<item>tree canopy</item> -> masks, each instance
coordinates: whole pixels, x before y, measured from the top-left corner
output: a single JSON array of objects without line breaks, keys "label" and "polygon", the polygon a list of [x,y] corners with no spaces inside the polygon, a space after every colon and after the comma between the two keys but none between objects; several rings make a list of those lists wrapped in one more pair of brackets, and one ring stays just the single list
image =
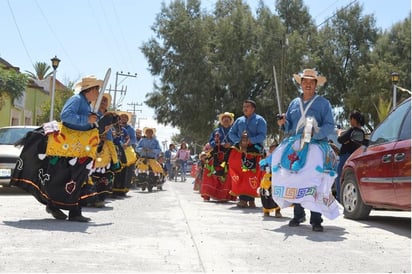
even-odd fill
[{"label": "tree canopy", "polygon": [[8,96],[11,100],[11,101],[22,96],[25,90],[26,86],[28,82],[28,78],[24,75],[12,69],[4,69],[0,67],[0,110],[4,104],[4,96]]},{"label": "tree canopy", "polygon": [[[292,79],[292,75],[306,68],[315,68],[329,80],[318,92],[329,99],[335,111],[336,124],[344,124],[349,112],[357,108],[366,115],[369,124],[375,126],[382,118],[382,113],[391,102],[392,90],[390,75],[394,70],[400,73],[400,86],[410,87],[411,22],[409,17],[394,25],[390,30],[384,31],[377,29],[374,14],[363,14],[363,7],[357,2],[340,10],[329,21],[317,27],[302,0],[293,1],[277,0],[274,7],[276,14],[261,2],[254,14],[244,0],[218,0],[211,12],[201,9],[201,0],[176,0],[167,5],[163,3],[152,27],[153,37],[142,44],[140,49],[148,60],[150,73],[157,78],[151,93],[147,94],[145,103],[154,109],[158,123],[170,124],[181,129],[180,138],[199,144],[205,143],[217,121],[217,114],[227,111],[235,113],[236,117],[242,115],[242,101],[249,98],[257,101],[257,112],[268,121],[268,133],[273,137],[279,134],[275,120],[276,114],[280,111],[277,105],[276,93],[280,93],[281,111],[285,111],[290,101],[298,95],[298,89]],[[410,95],[399,92],[398,102]]]}]

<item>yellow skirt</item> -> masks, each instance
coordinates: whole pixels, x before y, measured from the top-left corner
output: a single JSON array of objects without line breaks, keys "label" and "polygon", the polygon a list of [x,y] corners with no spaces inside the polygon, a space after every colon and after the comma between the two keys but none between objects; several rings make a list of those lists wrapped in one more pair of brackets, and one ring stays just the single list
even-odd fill
[{"label": "yellow skirt", "polygon": [[105,140],[103,146],[102,150],[99,154],[98,152],[94,164],[95,168],[103,168],[108,166],[109,164],[118,162],[118,156],[113,142],[111,141]]},{"label": "yellow skirt", "polygon": [[132,146],[128,146],[125,150],[126,160],[127,158],[126,166],[130,166],[135,164],[137,160],[136,154],[133,147]]},{"label": "yellow skirt", "polygon": [[98,129],[93,129],[85,131],[74,130],[66,127],[59,121],[59,131],[52,133],[48,135],[48,140],[47,144],[46,153],[49,156],[74,157],[82,158],[87,157],[94,159],[96,158],[97,148],[99,141],[99,134]]},{"label": "yellow skirt", "polygon": [[145,173],[151,169],[155,174],[163,174],[163,168],[157,160],[153,159],[146,159],[146,163],[144,163],[145,158],[139,158],[136,163],[137,172],[140,173]]}]

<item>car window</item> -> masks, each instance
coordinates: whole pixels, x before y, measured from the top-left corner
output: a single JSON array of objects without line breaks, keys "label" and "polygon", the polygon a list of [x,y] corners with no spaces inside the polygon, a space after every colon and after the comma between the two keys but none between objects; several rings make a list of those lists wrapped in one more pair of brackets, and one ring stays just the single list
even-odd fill
[{"label": "car window", "polygon": [[0,131],[0,144],[12,145],[16,143],[19,140],[24,137],[26,133],[33,130],[32,128],[1,128]]},{"label": "car window", "polygon": [[372,134],[370,140],[370,144],[378,144],[396,141],[400,135],[400,129],[404,120],[405,120],[405,116],[406,112],[409,112],[410,106],[410,102],[408,101],[399,106],[397,109],[388,115],[388,116],[375,130]]},{"label": "car window", "polygon": [[404,120],[400,135],[400,140],[406,140],[411,139],[411,111],[409,108],[409,110],[405,117],[405,122]]}]

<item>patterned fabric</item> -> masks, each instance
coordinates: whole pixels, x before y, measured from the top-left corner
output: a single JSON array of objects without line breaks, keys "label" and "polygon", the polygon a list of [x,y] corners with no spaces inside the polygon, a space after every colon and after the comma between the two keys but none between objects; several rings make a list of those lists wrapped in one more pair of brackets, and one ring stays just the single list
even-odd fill
[{"label": "patterned fabric", "polygon": [[74,157],[87,157],[95,159],[97,151],[97,147],[99,143],[99,133],[97,129],[93,129],[85,131],[74,130],[69,128],[65,126],[61,123],[59,123],[59,131],[52,133],[48,135],[48,139],[46,153],[49,156]]},{"label": "patterned fabric", "polygon": [[238,198],[236,196],[232,196],[230,193],[232,186],[232,180],[230,176],[220,176],[215,174],[213,167],[214,158],[209,158],[203,170],[202,179],[199,192],[202,198],[207,199],[212,199],[218,201],[227,201],[231,200],[234,201]]},{"label": "patterned fabric", "polygon": [[117,154],[117,152],[113,143],[113,142],[106,140],[104,143],[101,151],[97,153],[94,164],[94,168],[109,168],[111,163],[117,163],[119,160]]},{"label": "patterned fabric", "polygon": [[[259,197],[258,188],[263,174],[258,163],[261,159],[261,155],[257,153],[243,153],[237,148],[232,148],[229,158],[229,176],[231,177],[232,183],[230,194],[234,196],[245,195],[252,197]],[[244,163],[255,163],[252,165],[248,166],[254,168],[249,168]]]},{"label": "patterned fabric", "polygon": [[32,194],[40,203],[45,204],[50,203],[58,208],[70,210],[77,209],[82,186],[86,180],[91,168],[92,159],[88,157],[78,158],[51,156],[45,155],[48,138],[44,133],[44,129],[40,128],[27,136],[24,142],[24,146],[17,163],[11,179],[11,184],[19,187]]},{"label": "patterned fabric", "polygon": [[155,159],[151,159],[139,158],[136,163],[136,172],[139,173],[146,173],[150,171],[148,170],[152,170],[155,174],[157,176],[158,176],[164,172],[163,168],[160,163],[156,160]]},{"label": "patterned fabric", "polygon": [[126,158],[127,159],[126,166],[130,166],[136,164],[136,161],[137,159],[135,151],[132,146],[128,146],[125,150]]},{"label": "patterned fabric", "polygon": [[[291,146],[296,147],[300,146],[300,138],[290,138],[284,140],[275,150],[272,154],[272,179],[273,197],[276,203],[282,208],[290,206],[294,203],[300,203],[303,207],[313,211],[318,212],[330,219],[334,219],[340,215],[342,210],[341,206],[337,203],[331,192],[331,188],[336,177],[336,173],[337,157],[327,142],[316,141],[312,140],[308,146],[307,152],[298,156],[307,158],[301,160],[302,166],[294,170],[289,168],[295,151],[288,150]],[[290,164],[283,164],[288,161]]]}]

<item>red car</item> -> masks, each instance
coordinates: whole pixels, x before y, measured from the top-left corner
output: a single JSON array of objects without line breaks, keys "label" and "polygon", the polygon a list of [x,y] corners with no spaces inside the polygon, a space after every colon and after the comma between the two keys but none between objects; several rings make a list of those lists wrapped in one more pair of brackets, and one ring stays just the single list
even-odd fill
[{"label": "red car", "polygon": [[411,99],[408,98],[393,111],[389,114],[387,118],[372,132],[368,146],[362,146],[355,151],[346,161],[342,171],[340,200],[344,208],[344,217],[351,219],[364,219],[368,217],[371,209],[403,210],[407,211],[411,210]]}]

